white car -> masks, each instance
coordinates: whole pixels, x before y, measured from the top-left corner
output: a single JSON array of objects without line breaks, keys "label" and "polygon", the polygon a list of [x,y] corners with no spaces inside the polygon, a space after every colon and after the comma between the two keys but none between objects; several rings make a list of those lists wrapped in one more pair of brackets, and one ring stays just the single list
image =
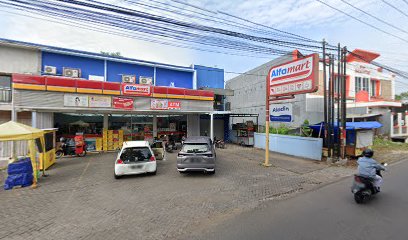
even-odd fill
[{"label": "white car", "polygon": [[148,173],[155,175],[157,170],[156,159],[148,141],[129,141],[123,143],[123,146],[117,157],[115,161],[114,176],[117,179],[124,175],[130,175]]}]

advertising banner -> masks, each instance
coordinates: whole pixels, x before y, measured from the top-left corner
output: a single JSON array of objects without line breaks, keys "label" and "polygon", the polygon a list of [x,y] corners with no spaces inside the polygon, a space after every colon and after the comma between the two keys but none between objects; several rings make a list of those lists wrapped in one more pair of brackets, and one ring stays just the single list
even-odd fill
[{"label": "advertising banner", "polygon": [[64,106],[73,107],[88,107],[88,95],[69,94],[64,94]]},{"label": "advertising banner", "polygon": [[292,104],[290,103],[287,103],[283,104],[271,104],[270,113],[270,121],[275,122],[292,122],[293,120],[292,108]]},{"label": "advertising banner", "polygon": [[110,96],[89,96],[89,107],[104,108],[110,108],[112,105],[112,100]]},{"label": "advertising banner", "polygon": [[318,90],[319,54],[312,54],[296,60],[276,66],[271,68],[268,75],[268,79],[270,87],[270,96],[274,97],[295,95],[298,94],[315,92]]},{"label": "advertising banner", "polygon": [[151,109],[154,110],[167,110],[168,108],[168,102],[169,104],[168,100],[156,99],[151,99]]},{"label": "advertising banner", "polygon": [[113,107],[117,109],[120,109],[133,110],[133,106],[134,102],[133,99],[129,98],[127,98],[113,97]]},{"label": "advertising banner", "polygon": [[168,104],[168,109],[180,110],[181,108],[181,101],[169,101]]},{"label": "advertising banner", "polygon": [[151,90],[150,92],[151,87],[150,85],[132,84],[123,84],[122,87],[122,91],[123,95],[140,96],[150,96],[151,94]]}]

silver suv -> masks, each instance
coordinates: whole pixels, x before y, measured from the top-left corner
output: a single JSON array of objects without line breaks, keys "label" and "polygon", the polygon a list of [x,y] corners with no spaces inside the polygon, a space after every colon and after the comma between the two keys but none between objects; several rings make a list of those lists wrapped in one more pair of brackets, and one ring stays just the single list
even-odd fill
[{"label": "silver suv", "polygon": [[210,138],[208,137],[188,137],[184,142],[181,150],[178,154],[177,159],[177,170],[181,173],[192,171],[202,171],[207,172],[213,174],[215,173],[215,165],[216,155],[214,147]]}]

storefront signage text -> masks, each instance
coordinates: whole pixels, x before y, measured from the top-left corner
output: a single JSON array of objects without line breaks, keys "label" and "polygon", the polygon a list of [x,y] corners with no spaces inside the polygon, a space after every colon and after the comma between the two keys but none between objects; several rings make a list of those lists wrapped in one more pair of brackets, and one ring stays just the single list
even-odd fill
[{"label": "storefront signage text", "polygon": [[151,94],[150,89],[152,88],[148,85],[132,84],[123,84],[122,87],[122,92],[124,95],[141,96],[150,96]]},{"label": "storefront signage text", "polygon": [[152,99],[151,102],[151,109],[154,110],[168,110],[172,109],[172,110],[176,109],[180,110],[181,108],[181,101],[173,101],[158,99]]},{"label": "storefront signage text", "polygon": [[88,107],[88,97],[87,95],[69,94],[64,94],[64,106],[71,107]]},{"label": "storefront signage text", "polygon": [[89,99],[89,107],[106,108],[110,108],[112,105],[112,100],[110,96],[90,96]]},{"label": "storefront signage text", "polygon": [[133,110],[134,100],[131,98],[126,98],[114,97],[113,100],[113,107],[117,109],[120,109]]},{"label": "storefront signage text", "polygon": [[319,58],[318,54],[313,54],[303,58],[288,62],[271,68],[268,75],[268,79],[270,87],[270,96],[276,97],[279,96],[285,96],[313,92],[317,91],[318,87],[318,68]]},{"label": "storefront signage text", "polygon": [[275,122],[292,122],[293,120],[292,108],[292,104],[291,103],[287,103],[285,104],[273,104],[271,105],[270,114],[270,121]]}]

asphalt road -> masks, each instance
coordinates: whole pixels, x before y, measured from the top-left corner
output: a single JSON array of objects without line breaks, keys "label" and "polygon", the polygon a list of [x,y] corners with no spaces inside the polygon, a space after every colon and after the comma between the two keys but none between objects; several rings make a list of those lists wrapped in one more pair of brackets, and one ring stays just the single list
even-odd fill
[{"label": "asphalt road", "polygon": [[368,239],[372,240],[401,239],[408,239],[408,160],[389,166],[389,172],[384,173],[384,183],[381,193],[364,205],[357,205],[354,201],[350,188],[352,178],[346,179],[336,183],[328,185],[317,190],[300,195],[294,198],[277,202],[269,202],[250,212],[244,213],[216,227],[205,234],[198,237],[200,239],[268,239],[313,240],[317,239],[348,240]]}]

